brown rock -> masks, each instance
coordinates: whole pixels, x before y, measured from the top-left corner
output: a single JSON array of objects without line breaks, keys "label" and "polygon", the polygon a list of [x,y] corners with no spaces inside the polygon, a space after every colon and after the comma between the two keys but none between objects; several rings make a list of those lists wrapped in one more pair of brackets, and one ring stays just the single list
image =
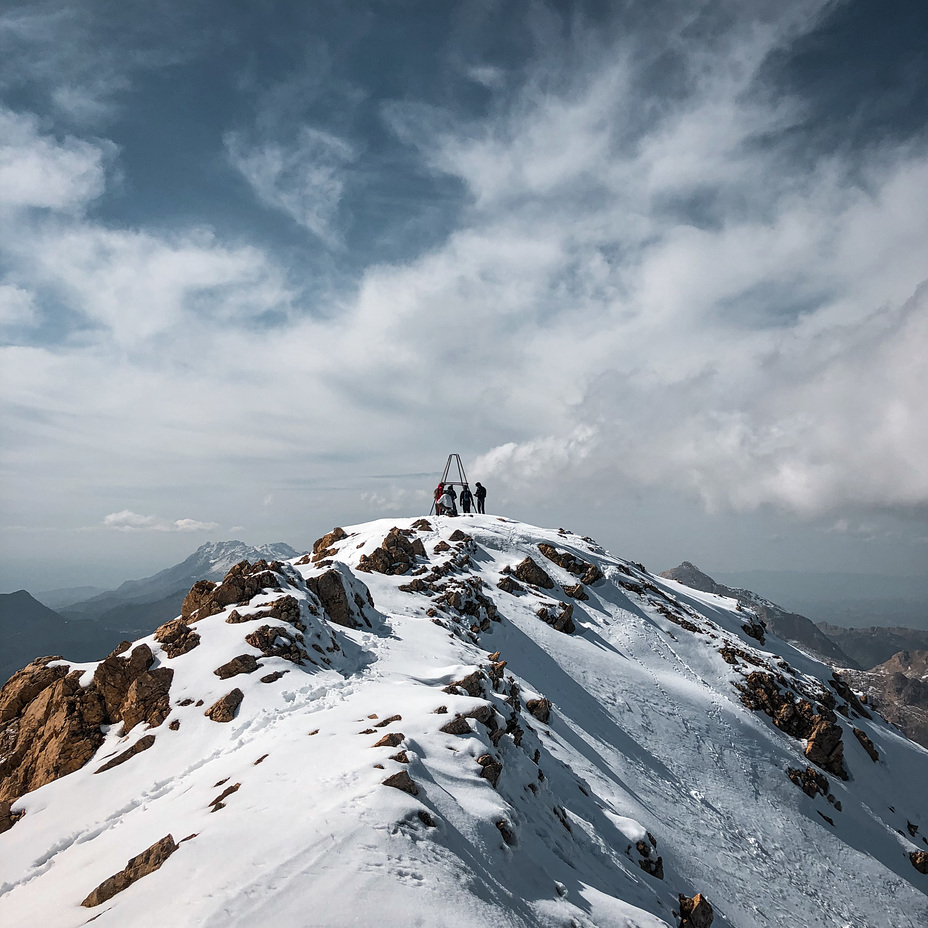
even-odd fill
[{"label": "brown rock", "polygon": [[108,900],[141,878],[157,870],[178,848],[170,833],[138,855],[129,860],[125,868],[102,883],[83,900],[81,905],[85,907],[94,907]]},{"label": "brown rock", "polygon": [[314,555],[329,549],[336,543],[348,537],[341,527],[335,527],[332,531],[316,541],[313,545],[312,551]]},{"label": "brown rock", "polygon": [[572,617],[574,605],[561,603],[556,610],[553,606],[544,606],[539,608],[536,613],[543,621],[552,626],[557,630],[571,635],[576,629]]},{"label": "brown rock", "polygon": [[353,608],[347,593],[342,576],[337,569],[333,568],[318,576],[307,578],[306,583],[308,588],[317,596],[331,621],[336,624],[350,628],[360,628],[361,624],[356,615],[357,609]]},{"label": "brown rock", "polygon": [[141,673],[131,682],[120,710],[124,725],[124,731],[128,732],[137,724],[145,722],[154,727],[160,725],[170,713],[170,686],[175,672],[170,668],[163,667]]},{"label": "brown rock", "polygon": [[0,690],[0,726],[21,714],[24,708],[42,691],[67,675],[70,669],[68,665],[49,667],[49,663],[62,660],[59,656],[48,656],[38,658],[14,674]]},{"label": "brown rock", "polygon": [[472,731],[466,719],[460,716],[457,716],[438,729],[442,732],[453,735],[471,735]]},{"label": "brown rock", "polygon": [[404,734],[400,732],[390,732],[385,735],[374,744],[373,747],[379,747],[384,746],[391,747],[395,747],[400,745],[404,739]]},{"label": "brown rock", "polygon": [[364,572],[376,572],[390,575],[405,574],[415,562],[415,558],[427,556],[421,539],[417,538],[411,541],[405,532],[397,527],[393,527],[379,547],[373,550],[370,555],[361,555],[357,569]]},{"label": "brown rock", "polygon": [[493,756],[487,753],[477,758],[477,763],[482,767],[480,776],[487,779],[495,788],[502,771],[502,764],[497,761]]},{"label": "brown rock", "polygon": [[679,928],[709,928],[714,918],[714,912],[708,901],[700,893],[690,899],[681,893],[678,898],[681,922]]},{"label": "brown rock", "polygon": [[[602,578],[603,574],[598,567],[565,551],[561,551],[550,545],[543,543],[538,545],[539,551],[549,560],[576,576],[581,578],[582,583],[591,584]],[[575,598],[587,598],[585,592],[583,596]]]},{"label": "brown rock", "polygon": [[302,664],[308,657],[307,653],[294,639],[294,633],[282,626],[263,625],[246,636],[246,642],[260,651],[267,657],[279,657],[297,664]]},{"label": "brown rock", "polygon": [[257,670],[260,666],[254,656],[250,654],[242,654],[215,669],[214,673],[222,679],[227,679],[238,674],[251,673]]},{"label": "brown rock", "polygon": [[928,852],[922,851],[914,851],[909,853],[909,859],[915,869],[924,874],[928,874]]},{"label": "brown rock", "polygon": [[394,722],[402,720],[402,716],[398,714],[386,718],[380,721],[375,724],[375,728],[382,728],[388,726]]},{"label": "brown rock", "polygon": [[406,771],[402,770],[394,774],[382,781],[382,785],[384,785],[398,789],[408,793],[414,796],[419,794],[418,787]]},{"label": "brown rock", "polygon": [[583,601],[589,600],[589,596],[586,592],[582,584],[579,583],[574,585],[563,587],[565,594],[573,598]]},{"label": "brown rock", "polygon": [[243,694],[240,689],[235,688],[212,705],[204,714],[216,722],[228,722],[232,721],[236,714],[238,708],[243,700]]},{"label": "brown rock", "polygon": [[879,754],[872,741],[860,728],[852,728],[853,733],[861,745],[870,757],[873,762],[879,761]]},{"label": "brown rock", "polygon": [[526,708],[531,714],[541,722],[547,724],[549,721],[552,704],[546,697],[539,699],[531,699],[526,702]]},{"label": "brown rock", "polygon": [[282,677],[286,673],[290,671],[286,670],[279,670],[281,671],[276,671],[263,676],[260,679],[262,683],[270,683],[274,682]]},{"label": "brown rock", "polygon": [[130,685],[140,675],[148,671],[154,663],[154,657],[149,645],[139,645],[133,649],[128,658],[122,656],[118,650],[103,660],[94,671],[94,683],[104,700],[108,717],[114,722],[122,719],[122,707],[126,699]]},{"label": "brown rock", "polygon": [[95,771],[95,775],[109,770],[124,763],[133,757],[151,747],[155,741],[155,735],[148,734],[139,739],[132,747],[113,758]]},{"label": "brown rock", "polygon": [[469,695],[473,697],[480,697],[484,695],[483,685],[484,683],[484,675],[479,671],[475,671],[460,680],[454,681],[447,686],[443,688],[443,692],[450,694],[455,694],[458,689],[463,690]]},{"label": "brown rock", "polygon": [[155,639],[163,645],[163,649],[168,658],[174,658],[187,653],[200,643],[200,635],[191,629],[181,617],[159,627],[154,634]]},{"label": "brown rock", "polygon": [[412,527],[419,531],[429,532],[433,530],[431,524],[426,518],[422,518],[415,521],[412,525]]},{"label": "brown rock", "polygon": [[514,575],[522,582],[546,589],[553,589],[555,584],[551,577],[528,555],[513,571]]},{"label": "brown rock", "polygon": [[796,768],[787,768],[788,778],[797,785],[812,799],[819,793],[824,796],[829,795],[829,783],[826,777],[809,766],[803,770]]},{"label": "brown rock", "polygon": [[497,588],[512,595],[514,595],[525,592],[524,587],[517,583],[512,577],[507,575],[500,578],[497,584]]},{"label": "brown rock", "polygon": [[190,623],[220,612],[230,605],[247,602],[255,596],[267,589],[280,590],[280,579],[263,559],[252,564],[245,559],[232,567],[218,587],[213,581],[204,580],[198,581],[191,589],[184,601],[181,612],[181,617]]},{"label": "brown rock", "polygon": [[0,800],[0,834],[1,834],[11,829],[17,820],[25,814],[23,811],[11,812],[11,802],[4,800]]},{"label": "brown rock", "polygon": [[820,767],[844,780],[849,778],[843,762],[842,728],[834,722],[819,714],[816,719],[813,729],[809,735],[805,754],[808,759]]}]

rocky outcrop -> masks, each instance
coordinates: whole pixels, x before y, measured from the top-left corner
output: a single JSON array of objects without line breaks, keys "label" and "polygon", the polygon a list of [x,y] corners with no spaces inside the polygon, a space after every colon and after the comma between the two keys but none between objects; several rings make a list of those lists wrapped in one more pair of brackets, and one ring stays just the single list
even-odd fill
[{"label": "rocky outcrop", "polygon": [[638,840],[636,843],[636,849],[640,858],[638,862],[639,867],[647,873],[658,879],[663,879],[664,875],[662,859],[656,852],[657,842],[652,834],[647,833],[647,840]]},{"label": "rocky outcrop", "polygon": [[312,550],[312,562],[317,563],[336,554],[338,549],[334,547],[336,543],[343,540],[348,537],[341,527],[335,527],[331,532],[314,542]]},{"label": "rocky outcrop", "polygon": [[205,711],[204,715],[210,718],[214,721],[222,723],[230,722],[234,719],[236,712],[243,700],[243,694],[240,689],[235,688],[217,701]]},{"label": "rocky outcrop", "polygon": [[678,896],[679,904],[680,928],[709,928],[714,918],[714,913],[712,907],[704,896],[700,893],[691,898],[682,894]]},{"label": "rocky outcrop", "polygon": [[480,776],[490,782],[492,786],[496,787],[503,768],[501,763],[489,753],[485,753],[477,758],[477,762],[481,767]]},{"label": "rocky outcrop", "polygon": [[557,630],[567,634],[571,634],[577,629],[572,618],[574,606],[570,604],[561,603],[556,606],[543,606],[538,609],[536,613],[543,621],[552,626]]},{"label": "rocky outcrop", "polygon": [[872,761],[877,762],[879,759],[879,754],[871,739],[860,729],[855,727],[852,730],[858,741],[870,757]]},{"label": "rocky outcrop", "polygon": [[248,644],[256,648],[267,657],[279,657],[300,665],[308,658],[307,652],[294,638],[294,633],[282,626],[263,625],[248,634],[245,639]]},{"label": "rocky outcrop", "polygon": [[85,907],[94,907],[106,901],[125,889],[133,883],[158,869],[178,848],[170,833],[137,856],[129,860],[125,868],[102,883],[87,896],[80,904]]},{"label": "rocky outcrop", "polygon": [[214,670],[214,674],[223,679],[227,679],[233,676],[241,674],[248,674],[257,671],[260,666],[254,656],[250,654],[242,654],[227,662]]},{"label": "rocky outcrop", "polygon": [[363,572],[374,572],[391,575],[405,574],[414,565],[417,557],[427,557],[421,539],[416,537],[410,539],[415,533],[412,529],[402,530],[397,527],[393,527],[380,545],[369,555],[362,555],[357,569]]},{"label": "rocky outcrop", "polygon": [[154,634],[155,640],[161,643],[167,658],[175,658],[189,652],[200,644],[200,635],[191,629],[183,619],[175,619],[159,627]]},{"label": "rocky outcrop", "polygon": [[0,691],[0,795],[0,801],[11,802],[28,792],[79,769],[91,759],[105,739],[100,726],[122,723],[125,733],[142,722],[156,727],[164,721],[170,710],[169,692],[173,674],[171,668],[153,668],[154,657],[148,645],[139,645],[125,656],[129,646],[126,642],[100,663],[87,684],[84,671],[70,671],[69,667],[53,658],[41,658],[17,673]]},{"label": "rocky outcrop", "polygon": [[549,722],[552,703],[546,698],[531,699],[526,702],[526,709],[537,719],[541,722],[546,724]]},{"label": "rocky outcrop", "polygon": [[517,565],[513,572],[516,578],[524,583],[546,589],[553,589],[555,585],[551,577],[528,555],[524,560]]},{"label": "rocky outcrop", "polygon": [[582,583],[590,584],[602,579],[603,575],[598,567],[579,558],[565,551],[561,551],[547,543],[541,543],[537,546],[541,554],[557,565],[580,578]]},{"label": "rocky outcrop", "polygon": [[807,767],[803,770],[796,768],[788,768],[787,773],[790,780],[802,789],[807,796],[814,798],[818,793],[826,797],[829,792],[829,782],[824,775],[816,771],[811,767]]},{"label": "rocky outcrop", "polygon": [[795,738],[808,740],[804,755],[812,762],[829,772],[846,780],[848,776],[843,759],[842,728],[836,724],[834,711],[824,705],[814,706],[808,699],[796,697],[785,685],[785,680],[761,671],[754,671],[746,676],[743,683],[735,683],[741,694],[741,701],[749,708],[755,711],[764,711],[778,728]]},{"label": "rocky outcrop", "polygon": [[924,874],[928,874],[928,852],[922,851],[909,852],[909,859],[915,869]]},{"label": "rocky outcrop", "polygon": [[359,628],[363,625],[372,626],[365,614],[366,607],[374,607],[369,591],[358,581],[354,581],[364,591],[351,590],[340,570],[334,567],[319,575],[306,578],[306,585],[319,600],[331,622],[349,628]]},{"label": "rocky outcrop", "polygon": [[245,559],[231,568],[220,584],[207,580],[201,580],[194,584],[184,601],[181,611],[181,618],[187,622],[194,622],[222,611],[230,605],[244,605],[256,595],[266,589],[280,590],[280,578],[263,559],[252,564]]},{"label": "rocky outcrop", "polygon": [[154,735],[149,734],[144,736],[136,742],[133,746],[114,757],[97,769],[94,773],[99,774],[114,768],[126,762],[138,754],[150,748],[154,744],[156,739]]}]

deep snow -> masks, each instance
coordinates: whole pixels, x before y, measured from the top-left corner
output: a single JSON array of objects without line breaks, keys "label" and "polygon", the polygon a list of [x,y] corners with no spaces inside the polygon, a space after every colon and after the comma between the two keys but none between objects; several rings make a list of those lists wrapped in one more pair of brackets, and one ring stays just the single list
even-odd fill
[{"label": "deep snow", "polygon": [[[276,683],[260,683],[261,672],[221,681],[212,671],[240,653],[258,653],[243,642],[250,625],[225,623],[228,611],[196,622],[202,645],[169,661],[153,637],[142,639],[174,673],[171,716],[157,730],[153,748],[98,776],[94,771],[147,733],[140,724],[125,737],[117,725],[86,767],[22,797],[13,808],[27,812],[0,840],[0,922],[5,928],[94,926],[198,928],[381,926],[675,926],[676,894],[702,892],[715,907],[715,925],[851,928],[928,927],[928,879],[908,862],[928,828],[928,753],[879,720],[855,719],[876,745],[881,759],[873,764],[842,717],[848,782],[828,776],[841,812],[821,796],[811,800],[786,777],[786,768],[806,766],[802,745],[741,704],[733,684],[741,676],[717,651],[727,641],[763,661],[787,661],[801,685],[821,688],[831,669],[771,636],[762,647],[745,634],[735,602],[665,581],[571,533],[479,516],[429,519],[434,531],[420,532],[431,566],[470,546],[435,555],[433,546],[459,528],[474,538],[469,567],[451,576],[479,575],[503,620],[474,636],[445,612],[430,618],[431,598],[397,589],[411,578],[354,571],[394,525],[408,529],[414,520],[382,520],[348,528],[336,556],[373,595],[372,629],[348,630],[311,613],[314,596],[304,588],[284,591],[302,601],[306,643],[338,640],[330,669],[262,657],[263,671],[288,670]],[[521,711],[522,744],[506,734],[495,747],[485,726],[471,719],[471,735],[442,734],[441,725],[489,700],[503,725],[511,711],[501,690],[478,698],[444,693],[441,688],[483,666],[497,650],[524,701],[544,696],[554,703],[549,725]],[[562,586],[577,578],[540,556],[539,541],[598,565],[605,575],[574,608],[575,634],[562,634],[534,614],[543,601],[573,602],[558,589],[511,595],[496,588],[502,570],[530,555]],[[96,909],[81,908],[80,900],[134,856],[168,833],[183,843],[162,867]],[[234,721],[219,725],[202,712],[235,685],[245,697]],[[664,869],[663,881],[641,870],[635,844],[654,836]],[[675,600],[701,631],[689,632],[659,612],[660,599],[645,583]],[[384,778],[405,768],[420,788],[416,797],[382,785]],[[481,776],[477,758],[490,752],[504,766],[496,788]],[[402,732],[402,747],[371,747],[387,732]],[[209,805],[225,788],[241,784],[215,813]],[[267,591],[239,613],[280,597]],[[292,569],[305,577],[322,571],[303,564]],[[918,836],[910,839],[906,822],[919,824]],[[389,759],[404,748],[409,764]]]}]

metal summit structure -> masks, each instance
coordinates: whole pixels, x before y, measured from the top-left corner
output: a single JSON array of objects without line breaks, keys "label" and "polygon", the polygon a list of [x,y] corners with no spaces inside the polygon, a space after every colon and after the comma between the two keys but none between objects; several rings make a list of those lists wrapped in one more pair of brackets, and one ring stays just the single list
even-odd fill
[{"label": "metal summit structure", "polygon": [[[457,453],[450,453],[444,468],[440,482],[444,486],[454,486],[463,487],[468,485],[468,483],[460,455]],[[450,479],[454,467],[456,468],[458,479]],[[433,506],[429,513],[434,509],[434,501]]]}]

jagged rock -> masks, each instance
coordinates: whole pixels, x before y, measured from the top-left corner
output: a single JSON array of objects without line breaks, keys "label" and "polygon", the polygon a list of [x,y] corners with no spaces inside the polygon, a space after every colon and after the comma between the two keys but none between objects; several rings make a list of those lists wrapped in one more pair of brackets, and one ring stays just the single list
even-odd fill
[{"label": "jagged rock", "polygon": [[141,878],[157,870],[178,848],[170,833],[137,856],[129,860],[125,868],[102,883],[83,900],[81,905],[85,907],[94,907],[108,900]]},{"label": "jagged rock", "polygon": [[552,606],[544,606],[539,608],[536,613],[543,621],[552,626],[557,630],[567,634],[571,634],[577,629],[572,619],[573,609],[573,604],[567,604],[561,603],[556,611]]},{"label": "jagged rock", "polygon": [[260,651],[267,657],[279,657],[290,661],[296,664],[302,664],[308,657],[307,652],[293,640],[293,633],[282,626],[263,625],[246,636],[246,642]]},{"label": "jagged rock", "polygon": [[824,796],[829,795],[829,783],[826,777],[811,767],[806,767],[804,771],[797,768],[788,768],[787,773],[790,780],[797,785],[812,799],[819,793]]},{"label": "jagged rock", "polygon": [[388,726],[394,722],[402,720],[402,715],[396,714],[383,719],[375,724],[375,728],[382,728]]},{"label": "jagged rock", "polygon": [[144,736],[140,739],[131,747],[110,760],[95,771],[93,772],[97,774],[105,772],[124,763],[133,757],[151,747],[155,741],[155,736],[150,734]]},{"label": "jagged rock", "polygon": [[477,763],[482,767],[480,776],[487,779],[495,788],[502,771],[502,764],[497,761],[493,756],[487,753],[477,758]]},{"label": "jagged rock", "polygon": [[547,589],[553,589],[555,585],[551,577],[528,555],[524,560],[517,565],[513,572],[517,579],[528,584]]},{"label": "jagged rock", "polygon": [[243,694],[240,689],[236,688],[215,702],[204,714],[214,721],[223,723],[232,721],[235,716],[237,710],[243,700]]},{"label": "jagged rock", "polygon": [[449,540],[453,542],[469,542],[473,540],[471,536],[465,533],[461,529],[457,529],[449,536]]},{"label": "jagged rock", "polygon": [[509,576],[504,576],[497,582],[497,588],[503,591],[514,595],[525,592],[524,588]]},{"label": "jagged rock", "polygon": [[415,562],[416,557],[425,557],[426,553],[421,539],[417,538],[410,541],[404,532],[397,527],[393,527],[379,547],[368,555],[362,555],[357,569],[364,572],[374,572],[391,575],[406,573]]},{"label": "jagged rock", "polygon": [[700,892],[694,897],[690,898],[682,894],[678,896],[679,904],[680,928],[709,928],[714,918],[713,908]]},{"label": "jagged rock", "polygon": [[11,802],[4,800],[0,800],[0,834],[4,833],[12,828],[16,821],[25,814],[23,811],[11,812]]},{"label": "jagged rock", "polygon": [[542,698],[538,699],[531,699],[526,702],[526,709],[536,718],[541,722],[547,724],[549,721],[552,704],[547,698]]},{"label": "jagged rock", "polygon": [[385,735],[374,744],[373,747],[380,747],[384,746],[389,747],[396,747],[400,745],[404,739],[405,735],[401,732],[391,732]]},{"label": "jagged rock", "polygon": [[808,735],[808,743],[804,753],[807,758],[820,767],[844,780],[849,778],[843,762],[843,751],[842,728],[834,722],[819,714],[816,719],[812,732]]},{"label": "jagged rock", "polygon": [[765,642],[765,626],[760,621],[751,621],[748,623],[742,624],[741,628],[748,636],[753,638],[763,645]]},{"label": "jagged rock", "polygon": [[415,796],[419,791],[417,786],[407,772],[403,770],[383,780],[381,784],[401,790]]},{"label": "jagged rock", "polygon": [[483,685],[484,679],[484,675],[479,671],[475,671],[461,679],[453,682],[443,688],[443,692],[450,694],[455,694],[458,689],[463,690],[469,695],[473,697],[479,697],[484,695]]},{"label": "jagged rock", "polygon": [[60,656],[48,656],[38,658],[14,674],[0,690],[0,727],[20,714],[23,710],[43,690],[68,674],[70,667],[66,664],[50,667],[50,663],[63,660]]},{"label": "jagged rock", "polygon": [[[594,565],[565,551],[561,551],[550,545],[543,543],[537,545],[541,554],[554,563],[576,576],[581,578],[581,583],[590,584],[602,579],[603,575],[600,569]],[[585,592],[582,598],[586,598]]]},{"label": "jagged rock", "polygon": [[[317,596],[331,621],[336,624],[350,628],[358,628],[362,626],[363,613],[362,604],[350,600],[343,576],[338,569],[333,567],[321,575],[305,579],[308,588]],[[367,591],[368,602],[372,605],[369,591]]]},{"label": "jagged rock", "polygon": [[174,658],[189,652],[200,644],[200,636],[188,626],[184,620],[179,618],[166,623],[158,628],[154,634],[155,639],[163,645],[163,649],[168,658]]},{"label": "jagged rock", "polygon": [[463,718],[473,718],[485,726],[491,733],[497,731],[499,726],[496,720],[496,715],[495,711],[491,705],[485,703],[463,714]]},{"label": "jagged rock", "polygon": [[241,783],[236,783],[226,788],[219,796],[218,796],[210,802],[211,811],[214,812],[225,807],[223,800],[233,793],[237,792],[241,785]]},{"label": "jagged rock", "polygon": [[415,521],[411,526],[418,531],[433,531],[432,527],[429,521],[424,518],[422,518]]},{"label": "jagged rock", "polygon": [[[640,856],[638,864],[641,869],[658,879],[663,879],[664,875],[662,857],[657,855],[655,849],[656,845],[644,840],[640,840],[636,842],[636,849]],[[653,841],[653,837],[649,833],[649,838]]]},{"label": "jagged rock", "polygon": [[198,581],[191,589],[184,601],[181,611],[181,618],[190,623],[220,612],[230,605],[246,603],[266,588],[280,590],[280,578],[269,566],[266,561],[260,560],[252,564],[245,559],[232,567],[219,585],[207,580]]},{"label": "jagged rock", "polygon": [[604,575],[599,567],[591,563],[580,578],[582,583],[587,585],[591,585],[602,579]]},{"label": "jagged rock", "polygon": [[909,859],[915,869],[924,874],[928,874],[928,852],[922,851],[909,852]]},{"label": "jagged rock", "polygon": [[500,833],[502,838],[506,845],[511,846],[516,843],[516,839],[515,834],[512,829],[507,820],[503,819],[496,822],[495,824]]},{"label": "jagged rock", "polygon": [[82,767],[93,755],[105,739],[99,727],[108,721],[104,700],[95,686],[81,687],[82,671],[73,671],[42,689],[25,707],[0,730],[0,742],[4,745],[3,758],[0,762],[0,800],[13,801],[28,792]]},{"label": "jagged rock", "polygon": [[583,601],[589,601],[589,596],[581,583],[563,587],[565,594],[573,598]]},{"label": "jagged rock", "polygon": [[914,837],[918,834],[919,826],[907,820],[907,829],[911,837]]},{"label": "jagged rock", "polygon": [[467,721],[464,717],[458,716],[448,722],[439,729],[441,732],[453,735],[471,735],[472,731]]},{"label": "jagged rock", "polygon": [[861,745],[870,757],[873,762],[879,761],[879,754],[871,739],[860,728],[852,728],[853,733]]},{"label": "jagged rock", "polygon": [[279,679],[289,671],[287,670],[278,670],[261,677],[260,680],[263,683],[272,683]]},{"label": "jagged rock", "polygon": [[873,718],[870,712],[866,709],[861,701],[851,688],[846,682],[837,672],[833,672],[832,678],[829,682],[839,695],[860,715],[870,720]]},{"label": "jagged rock", "polygon": [[131,684],[139,675],[148,671],[154,663],[154,657],[149,645],[139,645],[133,649],[129,658],[122,657],[118,649],[102,661],[94,671],[94,683],[104,700],[108,717],[114,722],[122,719],[122,707]]},{"label": "jagged rock", "polygon": [[421,593],[429,591],[429,586],[421,577],[417,577],[408,584],[403,584],[398,587],[402,592],[417,593]]},{"label": "jagged rock", "polygon": [[139,674],[131,683],[121,708],[121,713],[124,724],[124,732],[128,732],[139,723],[146,722],[152,727],[157,727],[166,719],[170,712],[170,699],[169,692],[174,673],[173,669],[162,667]]},{"label": "jagged rock", "polygon": [[215,669],[214,673],[222,679],[227,679],[238,674],[251,673],[257,670],[260,666],[254,656],[250,654],[242,654]]},{"label": "jagged rock", "polygon": [[312,550],[312,561],[318,562],[328,557],[332,557],[338,550],[332,546],[337,542],[343,540],[348,537],[342,528],[336,526],[331,532],[314,542]]}]

